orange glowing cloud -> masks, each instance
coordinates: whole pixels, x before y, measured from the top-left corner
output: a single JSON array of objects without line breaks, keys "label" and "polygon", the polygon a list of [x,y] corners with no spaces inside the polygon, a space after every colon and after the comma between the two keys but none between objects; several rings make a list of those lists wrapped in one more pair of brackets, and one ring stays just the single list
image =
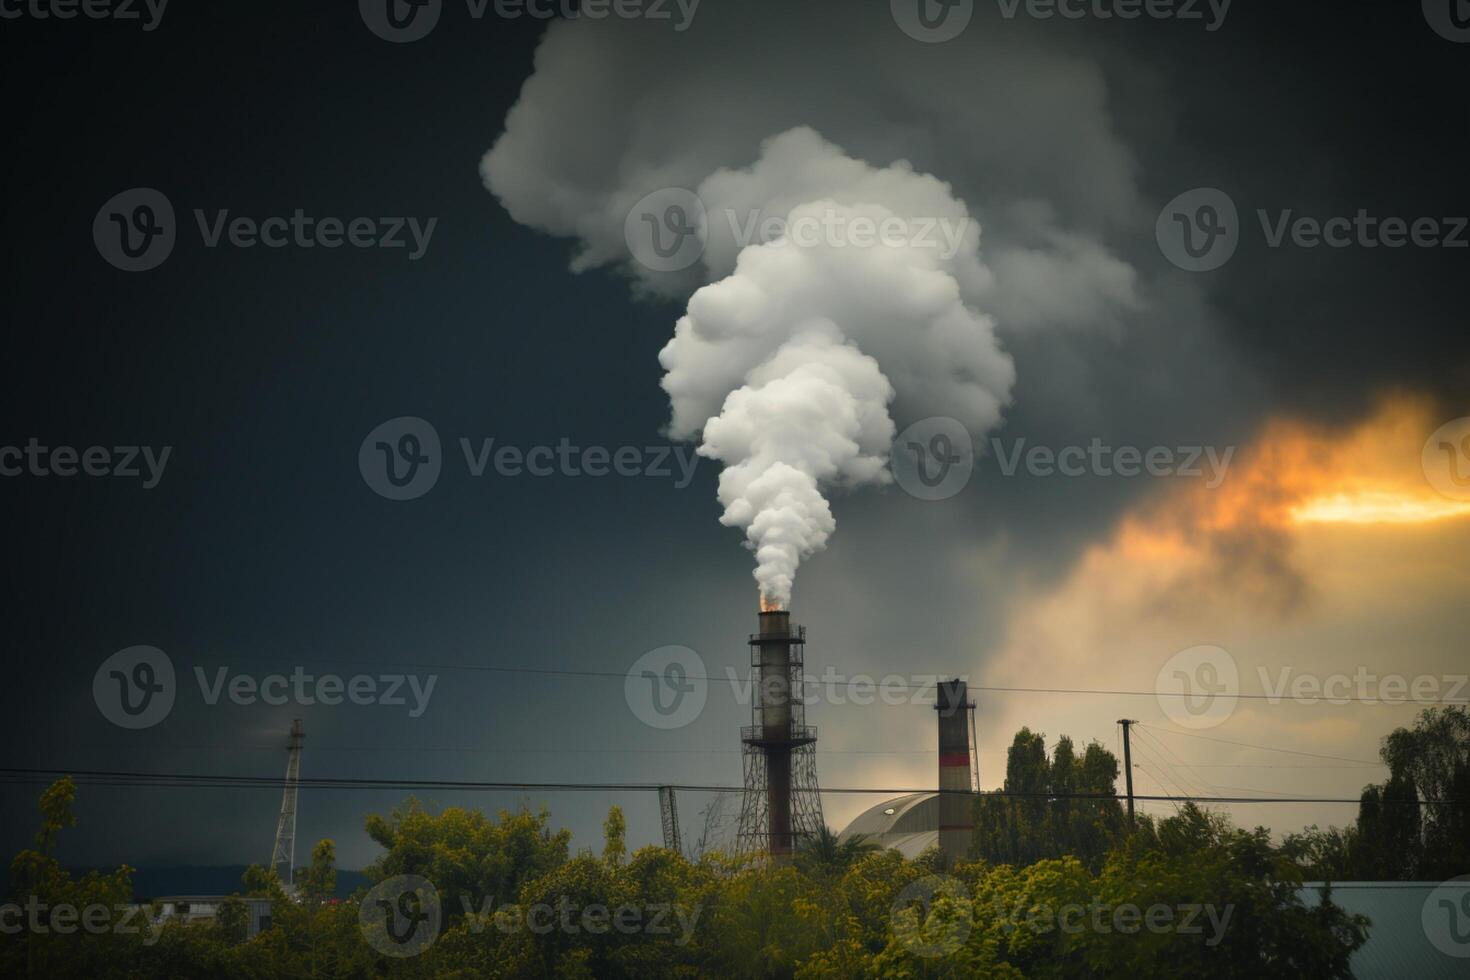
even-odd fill
[{"label": "orange glowing cloud", "polygon": [[[1223,481],[1212,490],[1197,480],[1168,481],[1120,520],[1111,534],[1085,550],[1060,581],[1044,583],[1014,606],[1000,647],[985,655],[982,684],[1035,688],[1042,677],[1068,688],[1152,692],[1160,669],[1179,651],[1205,643],[1227,649],[1239,665],[1243,691],[1254,692],[1283,669],[1322,676],[1357,670],[1437,675],[1463,672],[1464,594],[1470,586],[1470,503],[1436,491],[1426,443],[1447,417],[1426,399],[1400,395],[1387,398],[1357,424],[1335,429],[1288,419],[1271,420],[1235,454]],[[1401,708],[1242,704],[1220,733],[1247,741],[1372,760],[1381,734],[1411,717]],[[1000,736],[1026,724],[1049,733],[1108,739],[1120,714],[1165,726],[1173,725],[1152,697],[1037,695],[993,699],[990,723]],[[1220,745],[1186,743],[1176,749],[1203,763],[1281,762],[1259,754],[1237,758]],[[1269,792],[1294,792],[1303,774],[1265,771],[1235,778]],[[1361,787],[1360,772],[1310,774],[1328,795],[1354,796]],[[1003,772],[1003,743],[982,752],[982,771]],[[1311,811],[1310,821],[1341,823],[1340,813]]]},{"label": "orange glowing cloud", "polygon": [[1268,422],[1252,445],[1241,449],[1223,483],[1213,490],[1196,483],[1169,489],[1125,518],[1105,550],[1132,562],[1168,561],[1190,586],[1199,586],[1204,576],[1232,584],[1240,592],[1278,599],[1277,605],[1289,605],[1302,591],[1290,561],[1290,544],[1298,529],[1307,525],[1416,524],[1470,516],[1470,501],[1443,497],[1427,481],[1421,456],[1424,442],[1440,421],[1429,400],[1401,395],[1384,398],[1375,412],[1353,428],[1338,430],[1285,419]]}]

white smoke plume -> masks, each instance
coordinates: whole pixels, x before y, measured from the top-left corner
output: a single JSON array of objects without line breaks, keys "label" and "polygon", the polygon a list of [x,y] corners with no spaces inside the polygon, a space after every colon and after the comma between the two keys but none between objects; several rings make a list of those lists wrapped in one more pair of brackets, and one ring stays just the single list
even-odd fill
[{"label": "white smoke plume", "polygon": [[[581,241],[573,269],[620,263],[644,291],[690,298],[661,357],[674,438],[700,440],[699,453],[724,464],[719,487],[724,524],[744,528],[763,600],[786,606],[800,561],[824,547],[835,526],[826,491],[887,483],[895,414],[911,420],[939,414],[957,418],[977,438],[999,422],[1015,381],[1015,367],[997,337],[996,312],[1014,329],[1104,324],[1135,304],[1132,267],[1116,259],[1087,230],[1062,230],[1059,211],[1091,220],[1132,200],[1126,160],[1092,118],[1077,123],[1087,153],[1073,162],[1055,158],[1051,136],[1031,129],[1032,111],[1096,105],[1096,78],[1067,59],[1035,54],[1027,69],[1057,61],[1047,85],[998,100],[981,85],[963,113],[997,114],[996,144],[1013,144],[1003,166],[986,160],[1002,188],[1020,177],[1015,157],[1035,157],[1035,183],[1053,189],[1065,208],[1046,197],[1009,196],[997,206],[1009,233],[985,251],[1003,278],[982,262],[980,221],[949,183],[919,171],[898,153],[905,135],[867,109],[882,99],[913,97],[915,117],[934,113],[934,56],[915,52],[912,77],[896,71],[880,77],[859,61],[838,86],[878,88],[841,97],[830,87],[796,83],[785,62],[728,64],[727,45],[758,61],[762,47],[736,44],[743,26],[731,20],[727,30],[669,38],[621,24],[601,32],[561,23],[548,30],[533,75],[481,169],[487,184],[519,222]],[[691,189],[704,207],[700,264],[678,273],[655,272],[629,261],[623,232],[631,208],[646,195],[665,186]],[[794,13],[785,37],[798,48],[804,23],[820,43],[827,25]],[[869,163],[830,140],[823,121],[870,150]],[[1080,187],[1118,181],[1115,201],[1082,201]],[[999,51],[984,70],[1000,77],[1014,57]],[[749,86],[740,100],[727,98],[734,79]],[[958,158],[974,148],[956,131]],[[768,237],[750,241],[750,229],[775,227]],[[889,229],[876,240],[859,229]],[[722,111],[704,111],[706,94]],[[937,123],[941,136],[957,120]],[[824,230],[799,238],[797,228]]]},{"label": "white smoke plume", "polygon": [[[719,482],[724,524],[742,527],[758,561],[755,575],[764,599],[785,606],[799,562],[824,546],[835,525],[823,489],[887,483],[887,456],[896,431],[888,410],[898,390],[910,404],[941,408],[981,433],[997,422],[1014,378],[1013,366],[996,341],[992,321],[963,303],[961,279],[975,289],[989,278],[978,257],[979,230],[948,186],[901,163],[879,170],[851,159],[809,129],[796,129],[767,141],[758,160],[749,170],[716,172],[697,189],[710,217],[705,237],[715,248],[710,267],[722,269],[725,244],[719,236],[751,214],[777,217],[784,233],[731,254],[730,273],[696,291],[660,357],[672,406],[671,434],[680,439],[704,438],[698,452],[726,465]],[[860,237],[857,228],[889,228],[887,241]],[[826,225],[834,234],[801,240],[796,229],[818,229]]]}]

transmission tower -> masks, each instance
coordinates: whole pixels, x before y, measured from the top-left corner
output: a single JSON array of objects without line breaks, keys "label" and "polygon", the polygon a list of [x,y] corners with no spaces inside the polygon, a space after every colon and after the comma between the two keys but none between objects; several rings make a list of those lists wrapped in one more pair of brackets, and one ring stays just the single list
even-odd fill
[{"label": "transmission tower", "polygon": [[682,853],[682,848],[679,830],[675,792],[673,786],[659,786],[658,793],[664,847],[678,853]]},{"label": "transmission tower", "polygon": [[281,807],[270,866],[277,873],[278,879],[289,892],[294,888],[294,860],[301,753],[304,733],[301,719],[294,719],[288,742],[288,760]]}]

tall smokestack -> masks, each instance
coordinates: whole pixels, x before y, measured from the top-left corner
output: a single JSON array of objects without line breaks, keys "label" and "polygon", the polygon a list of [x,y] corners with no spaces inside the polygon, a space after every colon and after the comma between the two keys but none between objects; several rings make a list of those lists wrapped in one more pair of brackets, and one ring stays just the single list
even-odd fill
[{"label": "tall smokestack", "polygon": [[749,637],[752,655],[752,725],[742,729],[745,764],[745,796],[742,807],[740,834],[747,849],[761,849],[778,858],[790,855],[799,839],[814,832],[821,823],[820,801],[816,789],[814,745],[816,741],[816,729],[806,725],[801,687],[804,664],[805,628],[791,625],[789,611],[764,607],[759,615],[758,631]]},{"label": "tall smokestack", "polygon": [[939,681],[936,691],[936,710],[938,714],[938,828],[940,848],[945,855],[956,860],[965,858],[970,847],[973,828],[973,811],[969,727],[969,716],[975,705],[968,698],[966,681],[957,679],[952,681]]}]

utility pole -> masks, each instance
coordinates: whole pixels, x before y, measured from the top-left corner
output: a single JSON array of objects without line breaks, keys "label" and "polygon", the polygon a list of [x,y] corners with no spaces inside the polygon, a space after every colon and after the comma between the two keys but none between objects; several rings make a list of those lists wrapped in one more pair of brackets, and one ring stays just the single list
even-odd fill
[{"label": "utility pole", "polygon": [[1123,737],[1124,763],[1127,799],[1127,804],[1130,832],[1135,829],[1135,810],[1131,758],[1130,735],[1130,727],[1137,720],[1119,719],[1117,723],[1122,726]]},{"label": "utility pole", "polygon": [[[278,879],[290,894],[294,886],[294,855],[301,752],[304,733],[301,719],[294,719],[288,744],[288,761],[282,801],[270,868],[277,871]],[[284,874],[279,870],[284,864]]]}]

